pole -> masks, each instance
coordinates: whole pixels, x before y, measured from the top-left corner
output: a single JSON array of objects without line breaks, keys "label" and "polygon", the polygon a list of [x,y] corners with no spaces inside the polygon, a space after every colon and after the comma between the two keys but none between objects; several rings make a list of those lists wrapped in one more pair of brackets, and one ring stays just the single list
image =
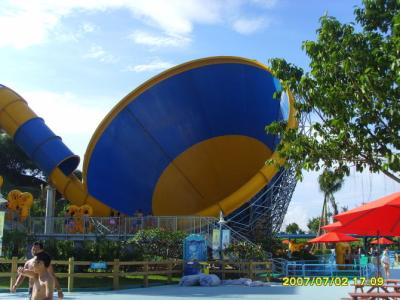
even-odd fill
[{"label": "pole", "polygon": [[222,261],[223,257],[223,241],[222,237],[223,225],[227,222],[224,219],[223,211],[221,209],[220,214],[220,218],[218,222],[219,226],[219,248],[220,258]]},{"label": "pole", "polygon": [[378,275],[377,277],[380,277],[380,245],[379,234],[380,234],[378,229],[377,234],[378,249],[377,252],[377,259],[376,257],[377,261]]},{"label": "pole", "polygon": [[55,204],[55,200],[56,192],[55,188],[50,185],[49,184],[46,188],[46,206],[45,227],[44,234],[49,234],[53,233],[54,227],[54,221],[53,217],[54,217]]}]

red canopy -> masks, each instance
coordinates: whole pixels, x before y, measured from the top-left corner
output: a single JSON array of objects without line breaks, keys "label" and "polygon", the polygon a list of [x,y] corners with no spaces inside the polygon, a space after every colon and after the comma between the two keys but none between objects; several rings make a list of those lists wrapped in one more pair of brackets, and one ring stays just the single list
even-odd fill
[{"label": "red canopy", "polygon": [[398,192],[379,199],[343,213],[336,215],[335,219],[341,222],[343,225],[333,230],[337,232],[362,235],[391,236],[400,236],[400,192]]},{"label": "red canopy", "polygon": [[338,221],[321,227],[323,229],[328,232],[331,231],[332,231],[340,227],[341,225],[342,227],[342,223]]},{"label": "red canopy", "polygon": [[310,243],[328,243],[345,242],[349,242],[358,241],[358,239],[352,237],[342,233],[336,232],[329,232],[327,233],[315,238],[308,241]]},{"label": "red canopy", "polygon": [[287,239],[283,240],[280,242],[284,244],[289,244],[290,241]]},{"label": "red canopy", "polygon": [[379,244],[383,245],[386,244],[386,245],[390,244],[394,244],[394,242],[386,238],[382,237],[381,238],[373,240],[371,243],[372,244]]}]

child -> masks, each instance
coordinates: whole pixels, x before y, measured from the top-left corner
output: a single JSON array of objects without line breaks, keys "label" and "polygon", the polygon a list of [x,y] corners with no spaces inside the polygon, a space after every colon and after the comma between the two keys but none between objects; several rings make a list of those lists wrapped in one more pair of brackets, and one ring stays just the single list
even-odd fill
[{"label": "child", "polygon": [[29,277],[33,279],[33,283],[32,300],[53,300],[54,286],[55,285],[53,276],[49,273],[47,269],[50,265],[51,260],[48,254],[44,252],[41,252],[36,255],[33,261],[33,271],[21,267],[18,269],[18,273],[25,276]]}]

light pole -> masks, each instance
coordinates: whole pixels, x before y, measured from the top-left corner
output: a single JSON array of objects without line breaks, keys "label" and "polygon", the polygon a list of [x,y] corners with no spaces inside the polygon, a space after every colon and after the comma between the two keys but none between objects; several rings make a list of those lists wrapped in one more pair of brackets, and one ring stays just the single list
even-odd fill
[{"label": "light pole", "polygon": [[223,212],[221,209],[218,223],[219,225],[219,247],[220,257],[221,261],[223,257],[222,255],[223,251],[223,246],[222,244],[223,240],[222,233],[223,229],[222,229],[224,224],[226,224],[226,220],[225,222]]}]

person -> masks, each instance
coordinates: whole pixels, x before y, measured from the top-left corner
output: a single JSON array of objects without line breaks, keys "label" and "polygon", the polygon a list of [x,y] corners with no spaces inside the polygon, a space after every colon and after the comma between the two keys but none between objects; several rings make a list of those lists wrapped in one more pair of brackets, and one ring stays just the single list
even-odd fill
[{"label": "person", "polygon": [[117,222],[113,211],[111,211],[109,222],[111,232],[113,233],[117,232],[116,231]]},{"label": "person", "polygon": [[346,265],[351,264],[351,254],[349,250],[346,250],[344,257],[344,261]]},{"label": "person", "polygon": [[69,211],[65,211],[64,214],[64,231],[65,233],[69,233],[69,224],[71,217],[68,212]]},{"label": "person", "polygon": [[386,280],[387,279],[388,279],[390,275],[390,259],[388,253],[388,248],[385,248],[385,250],[383,252],[381,261],[383,265],[385,273]]},{"label": "person", "polygon": [[87,210],[85,210],[83,215],[84,233],[86,233],[90,232],[90,220],[89,211]]},{"label": "person", "polygon": [[[27,261],[24,266],[24,269],[31,270],[33,269],[33,262],[36,256],[41,253],[44,253],[44,248],[42,243],[37,241],[33,243],[31,250],[31,255],[32,253],[33,258]],[[64,296],[58,280],[54,274],[54,271],[52,265],[50,264],[48,268],[48,272],[54,277],[55,286],[57,290],[59,299],[62,299],[63,297]],[[21,275],[19,276],[18,276],[16,281],[14,285],[11,287],[10,292],[15,293],[17,288],[21,285],[25,278],[25,276]],[[30,300],[32,295],[33,289],[33,279],[29,278],[29,296]]]},{"label": "person", "polygon": [[29,277],[32,282],[32,300],[53,300],[54,287],[55,283],[52,275],[48,270],[51,260],[49,255],[44,252],[39,252],[34,258],[32,262],[32,269],[27,269],[23,267],[18,268],[18,274],[21,276]]}]

